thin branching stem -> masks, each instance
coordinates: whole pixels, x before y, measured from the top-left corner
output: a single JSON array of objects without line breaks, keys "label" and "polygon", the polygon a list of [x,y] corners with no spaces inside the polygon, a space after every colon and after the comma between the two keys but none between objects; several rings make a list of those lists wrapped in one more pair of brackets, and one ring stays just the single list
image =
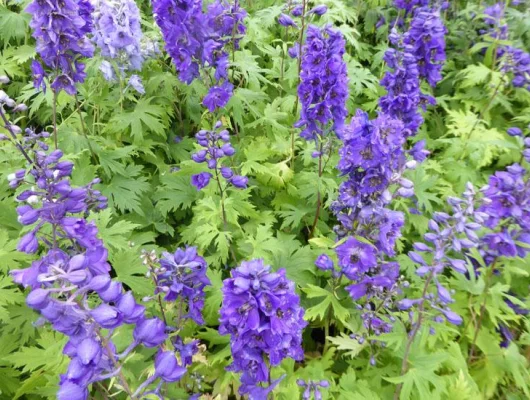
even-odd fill
[{"label": "thin branching stem", "polygon": [[485,279],[484,298],[481,305],[480,309],[479,314],[475,328],[473,337],[468,357],[468,362],[472,360],[474,356],[476,348],[476,343],[485,315],[489,289],[491,286],[494,268],[495,269],[496,259],[488,270],[486,274]]},{"label": "thin branching stem", "polygon": [[6,129],[10,134],[13,137],[11,138],[15,145],[25,158],[30,164],[33,164],[33,162],[25,150],[19,142],[16,136],[11,127],[11,125],[7,119],[4,112],[3,108],[0,105],[0,115]]},{"label": "thin branching stem", "polygon": [[317,201],[315,217],[309,234],[309,238],[313,237],[314,231],[318,222],[319,217],[322,204],[321,181],[323,170],[322,154],[323,148],[323,144],[321,140],[319,149],[318,172],[318,178],[317,197]]},{"label": "thin branching stem", "polygon": [[52,113],[53,127],[54,143],[55,149],[58,149],[57,125],[57,100],[58,94],[57,96],[57,91],[53,90],[53,96]]},{"label": "thin branching stem", "polygon": [[[422,300],[418,308],[418,318],[411,331],[405,348],[404,355],[402,360],[400,376],[402,376],[406,374],[409,368],[408,361],[409,356],[412,345],[421,327],[424,320],[425,302],[425,298],[430,284],[433,278],[433,274],[432,270],[425,282],[425,284],[421,295]],[[403,384],[399,383],[396,387],[393,398],[395,400],[399,399]]]}]

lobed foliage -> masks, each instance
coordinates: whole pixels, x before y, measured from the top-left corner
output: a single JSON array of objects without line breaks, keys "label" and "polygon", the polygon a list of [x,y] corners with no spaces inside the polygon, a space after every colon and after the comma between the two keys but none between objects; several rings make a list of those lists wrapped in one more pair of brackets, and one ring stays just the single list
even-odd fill
[{"label": "lobed foliage", "polygon": [[[401,51],[414,40],[393,37],[393,28],[402,36],[410,27],[413,10],[429,1],[337,0],[298,3],[263,0],[194,3],[184,29],[160,16],[169,1],[150,1],[112,1],[135,15],[133,53],[97,35],[94,57],[83,59],[85,77],[62,88],[51,79],[34,86],[35,60],[43,59],[32,32],[31,15],[24,11],[30,0],[0,3],[0,75],[11,79],[0,87],[9,98],[28,107],[16,114],[0,103],[6,118],[0,130],[0,399],[54,399],[71,359],[63,350],[69,339],[25,303],[31,290],[12,278],[13,271],[26,268],[56,245],[40,241],[35,255],[16,245],[30,230],[17,208],[21,195],[35,185],[35,181],[13,183],[12,172],[33,169],[16,147],[22,135],[11,137],[13,125],[51,134],[40,138],[53,149],[53,136],[70,166],[70,184],[106,197],[108,208],[88,206],[75,214],[96,226],[101,245],[108,250],[108,276],[132,294],[149,318],[164,319],[159,352],[139,337],[141,317],[102,330],[123,357],[122,366],[100,381],[89,382],[87,396],[97,399],[155,398],[182,399],[274,398],[279,399],[525,399],[530,397],[530,297],[530,153],[530,63],[519,52],[530,53],[530,3],[523,1],[506,2],[494,24],[494,5],[476,1],[429,2],[438,10],[445,42],[445,61],[438,60],[442,76],[430,76],[420,68],[413,96],[420,96],[412,111],[393,106],[391,75],[404,65],[385,54],[389,48]],[[360,190],[365,166],[343,164],[346,153],[379,129],[399,132],[390,156],[377,159],[392,165],[388,186],[369,196],[370,205],[402,216],[395,241],[385,249],[370,229],[377,217],[338,204],[347,180]],[[230,307],[240,299],[239,283],[258,298],[263,290],[278,297],[273,309],[292,314],[289,327],[271,329],[275,317],[261,311],[259,330],[252,316],[243,324],[234,322]],[[317,129],[310,127],[312,106],[301,94],[320,90],[314,79],[330,80],[344,86],[344,111],[337,105]],[[335,42],[345,47],[336,75],[307,69],[299,58],[307,38],[323,36],[331,58]],[[182,265],[207,265],[205,272],[177,281],[187,288],[172,286],[167,271]],[[222,35],[210,31],[224,11],[218,4],[229,4],[235,16]],[[193,63],[185,64],[178,56],[186,47],[175,43],[194,29]],[[246,357],[258,347],[266,369],[255,382]],[[110,303],[91,285],[86,309]],[[177,354],[171,374],[160,367],[168,349]],[[392,275],[392,285],[369,281],[377,275]],[[255,289],[252,280],[282,281]],[[185,346],[196,340],[196,349],[185,359]],[[354,253],[368,261],[360,267],[352,261]],[[343,129],[355,129],[363,133],[349,138]],[[411,118],[417,127],[402,135]],[[262,331],[270,330],[275,344],[261,345],[271,337]],[[303,4],[303,20],[292,10]],[[239,338],[251,330],[254,342]],[[44,62],[40,67],[58,70],[57,65]],[[504,243],[496,240],[503,234],[511,235]],[[348,227],[344,215],[355,215]],[[459,222],[467,228],[454,233]],[[209,55],[207,41],[215,42]]]}]

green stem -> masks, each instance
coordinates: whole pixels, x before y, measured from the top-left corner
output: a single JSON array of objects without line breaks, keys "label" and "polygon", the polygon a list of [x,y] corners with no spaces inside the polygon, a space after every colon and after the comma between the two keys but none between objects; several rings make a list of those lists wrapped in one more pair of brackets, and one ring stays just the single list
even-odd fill
[{"label": "green stem", "polygon": [[487,272],[485,279],[484,298],[481,305],[479,315],[475,329],[472,341],[468,358],[468,363],[473,359],[476,348],[476,342],[482,325],[486,310],[486,306],[488,297],[488,292],[492,282],[493,272],[495,267],[496,259]]},{"label": "green stem", "polygon": [[52,113],[53,127],[54,141],[55,149],[58,149],[57,127],[57,93],[54,89],[53,92],[53,96]]},{"label": "green stem", "polygon": [[319,217],[322,203],[321,184],[321,179],[323,170],[322,165],[322,157],[323,145],[321,140],[320,143],[319,153],[318,170],[318,178],[317,199],[316,212],[315,216],[309,235],[310,238],[313,237],[314,231],[316,227]]},{"label": "green stem", "polygon": [[[408,370],[408,358],[410,354],[411,347],[420,329],[423,322],[425,306],[425,297],[427,293],[429,285],[433,278],[433,272],[431,272],[426,281],[422,293],[422,301],[418,308],[418,318],[410,334],[406,345],[402,362],[400,376],[402,376],[406,374]],[[396,386],[393,398],[395,400],[399,399],[402,388],[402,382]]]}]

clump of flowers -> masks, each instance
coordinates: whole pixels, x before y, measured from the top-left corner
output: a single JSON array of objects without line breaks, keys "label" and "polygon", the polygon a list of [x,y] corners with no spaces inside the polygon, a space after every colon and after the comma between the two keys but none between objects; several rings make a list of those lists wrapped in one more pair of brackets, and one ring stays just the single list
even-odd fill
[{"label": "clump of flowers", "polygon": [[438,82],[442,79],[441,72],[444,63],[446,59],[445,48],[445,34],[446,30],[440,15],[440,10],[428,7],[421,7],[416,10],[410,23],[410,27],[404,40],[406,44],[412,46],[412,51],[416,59],[420,77],[426,79],[430,86],[435,87]]},{"label": "clump of flowers", "polygon": [[345,42],[342,34],[329,26],[322,28],[312,25],[308,27],[306,43],[303,48],[301,65],[300,84],[298,88],[298,93],[302,107],[299,121],[296,123],[296,127],[302,127],[301,136],[307,140],[316,140],[325,137],[331,132],[341,135],[347,113],[346,104],[348,93],[348,87],[347,68],[343,58],[345,50]]},{"label": "clump of flowers", "polygon": [[530,181],[527,176],[527,170],[518,164],[510,165],[505,171],[497,172],[489,178],[488,185],[482,189],[484,197],[484,205],[479,209],[487,215],[485,225],[492,230],[500,226],[500,232],[486,234],[482,240],[481,252],[485,262],[490,265],[499,257],[514,257],[518,256],[524,258],[530,250],[527,246],[530,242]]},{"label": "clump of flowers", "polygon": [[[430,232],[424,235],[425,243],[414,243],[414,250],[409,253],[410,259],[419,265],[416,274],[425,279],[425,285],[427,289],[423,291],[423,296],[417,299],[408,298],[400,301],[399,306],[401,310],[407,310],[414,306],[418,306],[418,319],[413,324],[412,334],[414,337],[424,320],[427,307],[431,309],[435,322],[441,322],[439,315],[443,315],[448,322],[458,325],[462,322],[461,317],[449,309],[448,305],[454,301],[449,290],[445,288],[439,278],[449,268],[461,274],[467,273],[466,262],[461,255],[470,249],[478,246],[479,240],[476,231],[480,229],[485,221],[486,214],[476,209],[475,202],[476,192],[469,182],[462,199],[450,197],[448,202],[452,209],[452,213],[436,212],[429,222]],[[428,290],[432,283],[435,288],[434,293]],[[429,262],[422,254],[431,256]]]},{"label": "clump of flowers", "polygon": [[[193,354],[197,353],[197,340],[186,343],[177,335],[172,337],[174,350],[170,351],[166,346],[169,328],[159,317],[147,317],[144,305],[138,304],[131,291],[124,291],[122,284],[111,278],[108,251],[98,234],[96,223],[85,220],[90,212],[104,209],[108,202],[94,186],[100,182],[96,179],[82,187],[72,187],[70,180],[74,163],[62,159],[63,153],[59,150],[49,151],[46,143],[47,133],[38,134],[28,128],[20,140],[21,129],[15,124],[8,122],[5,107],[15,111],[22,108],[1,91],[0,96],[0,115],[12,141],[28,161],[28,170],[19,170],[8,177],[10,188],[25,186],[17,198],[21,205],[17,207],[18,221],[28,228],[17,247],[18,251],[34,254],[40,251],[42,255],[27,268],[10,271],[15,283],[30,289],[26,302],[29,307],[39,312],[41,316],[37,324],[49,323],[52,328],[69,338],[62,352],[71,359],[67,370],[60,378],[57,396],[59,400],[88,399],[90,384],[116,377],[121,388],[132,400],[150,394],[159,395],[163,383],[178,381],[184,374]],[[166,255],[155,273],[158,292],[164,292],[169,302],[179,297],[188,313],[180,318],[190,318],[200,323],[204,297],[203,289],[209,282],[205,275],[206,263],[192,248],[176,251],[174,256]],[[122,360],[138,345],[158,349],[155,361],[155,372],[134,390],[128,383],[122,372]],[[132,342],[123,353],[118,353],[112,339],[113,332],[125,324],[134,325]],[[159,380],[155,390],[148,390],[149,385]],[[178,362],[175,352],[181,354]]]},{"label": "clump of flowers", "polygon": [[[44,2],[38,0],[34,0],[25,10],[32,15],[30,26],[37,43],[36,50],[44,64],[52,71],[51,82],[51,88],[57,93],[63,90],[72,95],[76,93],[75,83],[81,83],[85,80],[84,64],[79,60],[83,57],[93,57],[94,48],[87,36],[93,30],[92,17],[93,8],[88,0],[52,0]],[[46,86],[44,80],[46,73],[42,63],[34,60],[31,67],[34,77],[34,83],[36,88],[45,90]]]},{"label": "clump of flowers", "polygon": [[232,277],[223,281],[223,302],[220,313],[220,322],[219,333],[230,334],[233,363],[229,366],[229,370],[242,373],[241,380],[240,394],[250,394],[251,398],[258,399],[265,398],[278,382],[263,388],[260,383],[270,382],[270,373],[269,366],[277,366],[286,356],[298,360],[303,360],[302,340],[301,333],[306,324],[303,318],[304,313],[293,283],[286,278],[284,269],[272,273],[270,266],[264,264],[262,259],[244,262],[232,272]]},{"label": "clump of flowers", "polygon": [[384,59],[391,71],[387,71],[381,81],[381,85],[387,90],[387,94],[381,97],[379,101],[379,105],[382,111],[392,117],[402,121],[406,130],[404,133],[407,137],[415,134],[423,122],[423,118],[419,110],[420,106],[426,101],[432,103],[435,101],[430,97],[423,97],[420,88],[420,74],[417,59],[414,54],[414,49],[412,45],[408,45],[404,39],[394,29],[389,37],[392,46],[393,44],[398,49],[389,48],[384,55]]},{"label": "clump of flowers", "polygon": [[[101,51],[101,55],[115,63],[116,69],[108,60],[104,60],[100,68],[106,80],[116,82],[118,74],[121,80],[127,71],[131,70],[136,71],[141,70],[144,59],[144,53],[141,47],[142,32],[140,22],[140,12],[135,2],[131,0],[120,1],[112,0],[100,0],[97,5],[94,20],[94,41]],[[128,82],[139,92],[143,94],[144,90],[140,79],[136,74]]]},{"label": "clump of flowers", "polygon": [[505,49],[504,57],[502,65],[502,70],[506,73],[510,73],[513,75],[512,82],[513,86],[525,88],[530,91],[530,54],[522,50],[508,45]]},{"label": "clump of flowers", "polygon": [[322,395],[320,391],[321,388],[328,388],[330,383],[326,380],[316,381],[308,380],[307,382],[301,379],[297,380],[297,385],[304,389],[302,396],[302,400],[310,400],[312,393],[315,400],[322,400]]},{"label": "clump of flowers", "polygon": [[228,79],[229,55],[229,47],[237,49],[240,36],[245,33],[245,27],[243,23],[246,13],[240,6],[237,0],[233,4],[223,0],[218,0],[209,6],[204,13],[202,0],[189,0],[181,3],[175,0],[157,0],[152,3],[156,22],[160,28],[165,42],[165,46],[175,65],[180,80],[188,84],[200,76],[201,69],[212,76],[213,84],[202,102],[212,113],[215,109],[225,106],[232,95],[233,86]]},{"label": "clump of flowers", "polygon": [[155,267],[152,271],[156,287],[155,293],[165,294],[164,301],[171,302],[178,300],[186,304],[188,308],[179,315],[180,319],[188,318],[200,325],[204,324],[202,313],[204,305],[204,288],[211,283],[206,275],[207,268],[207,264],[203,257],[198,255],[196,247],[188,247],[185,249],[177,249],[174,255],[165,251],[159,261],[159,266]]},{"label": "clump of flowers", "polygon": [[480,32],[491,37],[495,42],[495,49],[496,57],[499,61],[501,70],[506,74],[512,74],[512,86],[524,88],[530,91],[530,54],[523,50],[510,45],[497,42],[509,39],[508,25],[504,22],[505,6],[503,3],[497,3],[484,9],[484,22],[489,28]]},{"label": "clump of flowers", "polygon": [[[248,178],[240,175],[236,175],[231,167],[221,165],[223,157],[231,157],[236,153],[230,142],[230,138],[228,130],[222,129],[222,125],[219,120],[215,125],[213,131],[203,130],[199,131],[196,135],[198,144],[204,148],[192,155],[192,159],[198,163],[206,163],[209,169],[214,172],[213,177],[221,187],[221,178],[234,187],[240,189],[246,188],[248,183]],[[196,188],[200,190],[207,186],[212,178],[212,174],[208,172],[203,172],[192,176],[191,181]]]},{"label": "clump of flowers", "polygon": [[395,184],[401,185],[400,194],[407,195],[413,193],[411,182],[400,177],[400,173],[406,166],[406,159],[403,148],[405,139],[403,123],[382,113],[374,120],[370,120],[367,114],[359,109],[352,119],[350,125],[345,129],[342,137],[343,145],[339,151],[340,159],[337,167],[341,173],[349,178],[340,186],[338,200],[333,206],[334,211],[338,214],[341,224],[349,231],[353,229],[353,223],[362,217],[361,211],[374,203],[378,203],[383,206],[389,202],[390,196],[387,190],[390,185]]},{"label": "clump of flowers", "polygon": [[411,13],[415,7],[419,7],[428,5],[429,1],[427,0],[394,0],[394,6],[399,9],[405,10],[407,13]]}]

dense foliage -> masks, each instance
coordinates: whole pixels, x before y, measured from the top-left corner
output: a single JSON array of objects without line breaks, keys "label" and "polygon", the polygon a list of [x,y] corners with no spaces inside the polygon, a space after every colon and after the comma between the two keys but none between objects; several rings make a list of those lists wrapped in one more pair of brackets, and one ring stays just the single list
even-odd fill
[{"label": "dense foliage", "polygon": [[282,2],[267,0],[16,0],[0,4],[0,399],[317,399],[528,399],[530,390],[530,3],[521,0],[504,2],[416,0],[289,0]]}]

